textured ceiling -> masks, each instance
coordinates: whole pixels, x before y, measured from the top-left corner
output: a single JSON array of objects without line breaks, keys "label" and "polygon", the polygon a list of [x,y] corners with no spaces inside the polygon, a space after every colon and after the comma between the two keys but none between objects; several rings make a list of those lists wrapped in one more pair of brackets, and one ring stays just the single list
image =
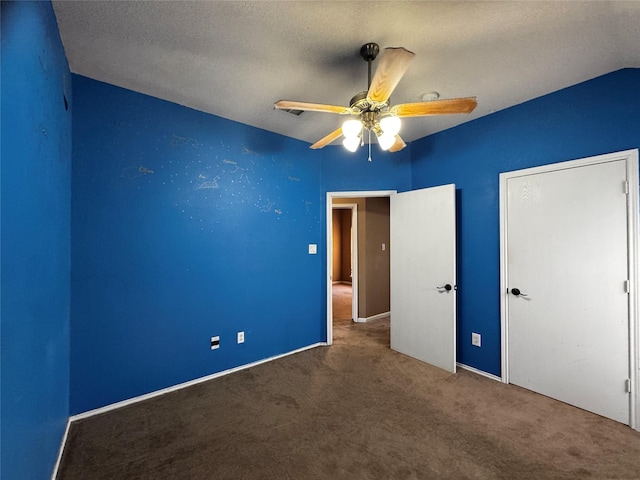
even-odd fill
[{"label": "textured ceiling", "polygon": [[478,106],[471,115],[449,115],[404,119],[401,134],[406,141],[410,141],[624,67],[640,67],[640,1],[431,2],[233,1],[53,1],[62,39],[72,72],[311,143],[337,128],[345,118],[333,114],[306,112],[299,117],[273,109],[273,102],[283,99],[347,106],[352,95],[367,89],[367,65],[358,54],[362,44],[376,41],[381,47],[402,46],[417,54],[391,97],[391,104],[420,101],[424,92],[439,91],[441,98],[477,96]]}]

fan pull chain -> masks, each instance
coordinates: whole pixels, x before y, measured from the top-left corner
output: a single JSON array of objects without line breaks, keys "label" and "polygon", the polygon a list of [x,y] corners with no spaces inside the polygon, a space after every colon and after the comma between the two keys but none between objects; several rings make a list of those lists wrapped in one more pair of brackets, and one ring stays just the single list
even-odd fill
[{"label": "fan pull chain", "polygon": [[372,161],[371,156],[371,131],[369,128],[368,132],[369,136],[368,149],[368,161],[370,162]]}]

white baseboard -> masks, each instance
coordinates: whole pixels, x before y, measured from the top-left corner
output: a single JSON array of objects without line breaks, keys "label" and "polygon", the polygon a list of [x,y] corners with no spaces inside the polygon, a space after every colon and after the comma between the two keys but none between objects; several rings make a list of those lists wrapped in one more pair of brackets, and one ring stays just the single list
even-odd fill
[{"label": "white baseboard", "polygon": [[66,443],[70,427],[71,418],[67,420],[65,431],[63,437],[62,437],[56,462],[53,470],[51,479],[56,480],[61,462],[62,457]]},{"label": "white baseboard", "polygon": [[491,379],[500,382],[502,382],[502,378],[494,375],[475,368],[461,363],[457,363],[457,367],[470,371],[477,374]]},{"label": "white baseboard", "polygon": [[246,369],[281,358],[320,346],[326,346],[327,342],[319,342],[296,350],[264,359],[251,363],[232,368],[203,377],[152,392],[85,412],[71,416],[70,422],[79,420],[114,410],[172,392],[194,385]]},{"label": "white baseboard", "polygon": [[390,312],[382,312],[384,313],[377,314],[369,317],[363,318],[357,318],[356,321],[358,323],[366,323],[370,321],[377,320],[385,317],[390,316]]}]

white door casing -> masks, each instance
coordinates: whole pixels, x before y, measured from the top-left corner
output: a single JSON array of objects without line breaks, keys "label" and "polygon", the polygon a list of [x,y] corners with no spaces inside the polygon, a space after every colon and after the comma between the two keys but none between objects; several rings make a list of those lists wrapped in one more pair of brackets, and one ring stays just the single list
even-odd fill
[{"label": "white door casing", "polygon": [[455,188],[453,184],[396,194],[391,197],[391,348],[397,351],[451,372],[456,372],[456,253]]},{"label": "white door casing", "polygon": [[[501,174],[501,289],[503,344],[503,381],[518,385],[635,427],[637,396],[628,393],[628,379],[635,387],[637,375],[637,182],[637,151],[624,152]],[[514,295],[512,288],[520,289],[521,295]]]}]

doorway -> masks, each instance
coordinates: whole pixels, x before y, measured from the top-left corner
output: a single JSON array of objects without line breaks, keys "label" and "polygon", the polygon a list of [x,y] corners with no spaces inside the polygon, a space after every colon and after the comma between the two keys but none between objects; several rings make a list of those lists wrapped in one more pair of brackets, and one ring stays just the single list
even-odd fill
[{"label": "doorway", "polygon": [[[326,244],[327,246],[327,281],[326,285],[327,293],[327,326],[326,330],[327,334],[327,344],[331,345],[333,341],[333,255],[333,208],[342,206],[333,204],[335,199],[347,199],[343,205],[347,208],[352,208],[346,206],[355,204],[360,200],[376,197],[389,197],[397,192],[394,190],[385,190],[383,191],[327,192],[326,214],[327,222],[326,226],[327,234]],[[359,321],[358,311],[359,297],[361,292],[358,291],[359,275],[357,236],[357,208],[355,208],[355,218],[352,219],[354,235],[354,240],[352,250],[353,263],[352,272],[352,285],[353,289],[352,302],[352,313],[354,321]],[[351,202],[347,200],[354,199]]]},{"label": "doorway", "polygon": [[332,207],[332,295],[333,323],[347,324],[358,319],[358,301],[357,265],[358,251],[357,222],[358,216],[357,203],[334,203]]},{"label": "doorway", "polygon": [[501,279],[503,380],[629,425],[636,430],[638,347],[637,277],[638,152],[634,150],[500,174],[501,214]]},{"label": "doorway", "polygon": [[[355,271],[368,270],[361,277],[357,272],[352,281],[357,284],[384,276],[388,281],[383,290],[378,283],[377,290],[368,286],[357,294],[359,298],[366,297],[364,310],[358,312],[364,321],[390,316],[390,345],[392,349],[454,373],[456,366],[456,304],[455,185],[443,185],[401,193],[392,191],[378,192],[327,192],[327,344],[333,344],[332,271],[332,231],[334,199],[341,198],[360,200],[369,199],[373,205],[366,204],[367,216],[358,222],[367,225],[362,231],[367,233],[366,243],[362,237],[359,242],[366,246],[365,260]],[[386,241],[370,233],[375,230],[368,227],[370,212],[372,225],[383,210],[386,218]],[[384,293],[384,313],[379,302]],[[379,268],[384,262],[386,270]]]}]

